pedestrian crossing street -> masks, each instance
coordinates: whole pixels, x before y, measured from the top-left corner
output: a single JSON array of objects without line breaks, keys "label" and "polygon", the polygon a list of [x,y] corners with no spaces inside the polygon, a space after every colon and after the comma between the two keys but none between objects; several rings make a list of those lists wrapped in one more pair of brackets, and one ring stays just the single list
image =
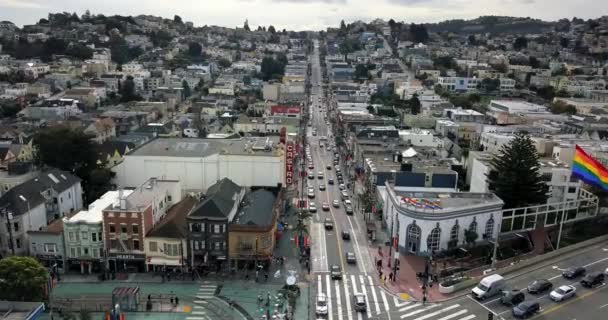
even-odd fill
[{"label": "pedestrian crossing street", "polygon": [[[419,302],[401,300],[387,293],[376,281],[371,275],[343,275],[343,280],[332,280],[330,274],[317,274],[316,283],[316,294],[323,293],[327,296],[328,315],[324,317],[329,320],[397,319],[416,320],[468,320],[475,319],[476,315],[457,303],[431,303],[423,304]],[[359,293],[364,294],[367,304],[366,312],[357,312],[354,306],[353,295]]]},{"label": "pedestrian crossing street", "polygon": [[206,305],[210,302],[207,300],[213,299],[215,295],[217,289],[217,285],[203,283],[200,287],[195,297],[194,304],[192,310],[185,319],[188,320],[212,320],[213,316],[209,313]]}]

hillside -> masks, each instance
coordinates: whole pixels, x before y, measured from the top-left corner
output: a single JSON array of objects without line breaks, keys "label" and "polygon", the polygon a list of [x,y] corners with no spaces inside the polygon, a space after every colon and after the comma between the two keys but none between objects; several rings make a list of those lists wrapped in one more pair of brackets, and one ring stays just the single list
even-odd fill
[{"label": "hillside", "polygon": [[536,19],[516,17],[490,16],[483,16],[472,20],[449,20],[437,23],[429,24],[425,24],[428,30],[432,32],[474,33],[491,33],[495,34],[508,33],[541,33],[551,31],[555,26],[555,22],[548,22]]}]

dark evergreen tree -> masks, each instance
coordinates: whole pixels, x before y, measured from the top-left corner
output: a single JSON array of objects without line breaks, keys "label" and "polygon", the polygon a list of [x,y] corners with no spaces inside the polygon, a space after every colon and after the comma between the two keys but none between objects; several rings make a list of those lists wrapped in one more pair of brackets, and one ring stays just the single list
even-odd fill
[{"label": "dark evergreen tree", "polygon": [[505,202],[505,208],[514,208],[546,203],[547,198],[548,186],[542,179],[539,169],[539,156],[532,141],[527,133],[518,133],[510,143],[503,146],[498,153],[493,156],[490,161],[490,172],[487,176],[490,189],[500,198]]},{"label": "dark evergreen tree", "polygon": [[419,114],[421,110],[421,103],[416,93],[414,93],[412,97],[409,101],[408,104],[409,104],[411,113],[415,115]]},{"label": "dark evergreen tree", "polygon": [[247,31],[251,31],[250,28],[248,24],[248,20],[245,20],[244,24],[243,29]]}]

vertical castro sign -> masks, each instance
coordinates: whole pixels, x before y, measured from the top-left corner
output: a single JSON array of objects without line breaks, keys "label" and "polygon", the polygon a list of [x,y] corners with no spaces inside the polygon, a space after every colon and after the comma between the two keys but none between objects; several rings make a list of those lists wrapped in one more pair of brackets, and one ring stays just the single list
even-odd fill
[{"label": "vertical castro sign", "polygon": [[289,141],[286,143],[286,147],[285,160],[286,166],[285,170],[286,174],[286,181],[285,181],[287,185],[291,185],[293,182],[294,169],[295,147],[293,141]]}]

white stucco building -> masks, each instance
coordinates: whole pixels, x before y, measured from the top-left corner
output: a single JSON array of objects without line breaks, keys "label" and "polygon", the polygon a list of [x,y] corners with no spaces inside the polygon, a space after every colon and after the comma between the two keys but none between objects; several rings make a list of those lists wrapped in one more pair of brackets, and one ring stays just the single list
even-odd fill
[{"label": "white stucco building", "polygon": [[492,193],[447,192],[443,191],[427,191],[423,188],[417,189],[395,187],[388,182],[383,186],[378,187],[378,196],[383,205],[383,217],[388,229],[397,240],[399,252],[403,254],[426,255],[462,245],[465,241],[465,230],[474,230],[478,236],[477,241],[484,239],[495,239],[499,232],[499,222],[502,218],[503,201]]},{"label": "white stucco building", "polygon": [[206,191],[209,186],[222,179],[227,177],[240,186],[260,186],[275,187],[279,184],[284,184],[285,178],[285,159],[282,146],[278,144],[278,138],[255,138],[225,139],[159,138],[153,140],[125,155],[123,162],[111,169],[116,173],[115,182],[119,187],[137,187],[152,177],[156,177],[160,179],[179,180],[184,191]]}]

